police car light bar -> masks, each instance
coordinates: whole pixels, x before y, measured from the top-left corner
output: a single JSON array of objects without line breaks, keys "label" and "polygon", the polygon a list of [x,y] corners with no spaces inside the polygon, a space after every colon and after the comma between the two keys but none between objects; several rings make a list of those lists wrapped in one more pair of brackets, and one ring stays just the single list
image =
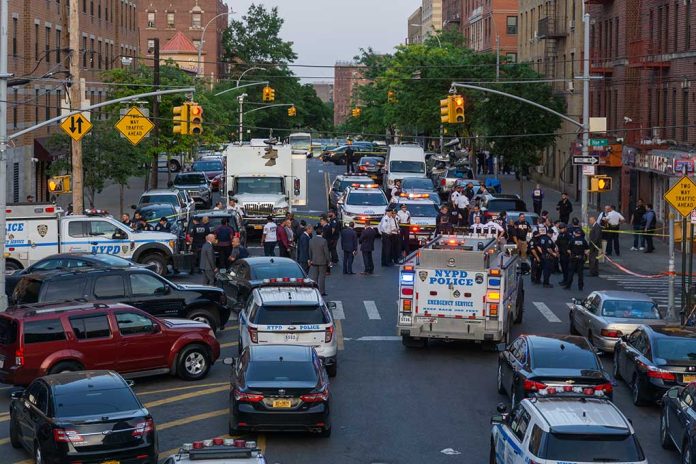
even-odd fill
[{"label": "police car light bar", "polygon": [[312,279],[304,278],[274,278],[264,279],[262,282],[262,286],[284,286],[307,287],[315,287],[316,283]]},{"label": "police car light bar", "polygon": [[355,188],[364,188],[371,189],[378,188],[378,184],[363,184],[355,183],[350,185]]},{"label": "police car light bar", "polygon": [[555,396],[572,397],[580,398],[593,397],[603,398],[606,397],[606,393],[610,392],[611,388],[607,390],[604,386],[609,385],[610,388],[612,384],[604,384],[600,385],[597,385],[593,387],[585,387],[566,385],[555,387],[547,387],[531,393],[539,397],[551,397]]}]

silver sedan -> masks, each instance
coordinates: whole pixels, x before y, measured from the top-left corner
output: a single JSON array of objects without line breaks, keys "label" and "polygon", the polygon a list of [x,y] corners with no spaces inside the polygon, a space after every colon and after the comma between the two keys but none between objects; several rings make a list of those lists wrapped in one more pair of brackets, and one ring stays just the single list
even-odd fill
[{"label": "silver sedan", "polygon": [[606,352],[613,352],[616,343],[622,335],[628,335],[641,325],[665,324],[655,302],[649,296],[637,292],[615,291],[593,291],[585,300],[578,300],[573,298],[569,314],[571,334],[580,334],[586,336],[597,349]]}]

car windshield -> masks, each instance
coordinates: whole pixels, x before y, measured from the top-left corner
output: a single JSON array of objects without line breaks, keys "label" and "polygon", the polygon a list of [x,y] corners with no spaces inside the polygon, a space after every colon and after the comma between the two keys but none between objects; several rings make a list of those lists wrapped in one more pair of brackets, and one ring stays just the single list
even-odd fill
[{"label": "car windshield", "polygon": [[367,185],[375,183],[372,179],[362,179],[360,180],[342,180],[338,182],[337,189],[338,192],[344,192],[347,187],[351,186],[362,185]]},{"label": "car windshield", "polygon": [[437,206],[433,204],[429,203],[430,204],[408,204],[407,207],[408,212],[410,213],[412,217],[437,217],[439,213]]},{"label": "car windshield", "polygon": [[236,179],[237,194],[283,194],[283,181],[281,178],[273,177],[258,177],[254,178],[250,177],[240,177]]},{"label": "car windshield", "polygon": [[314,324],[325,324],[329,322],[328,318],[321,306],[315,305],[292,305],[288,306],[262,306],[256,312],[254,323],[261,325],[283,325]]},{"label": "car windshield", "polygon": [[251,267],[251,278],[254,280],[261,280],[265,279],[286,277],[289,278],[303,278],[305,277],[304,273],[300,267],[296,262],[288,263],[280,263],[277,262],[273,263],[256,264]]},{"label": "car windshield", "polygon": [[192,173],[188,173],[186,174],[178,174],[175,179],[174,182],[175,185],[207,185],[207,179],[205,175]]},{"label": "car windshield", "polygon": [[389,169],[391,172],[408,173],[425,173],[425,163],[418,161],[391,161]]},{"label": "car windshield", "polygon": [[[226,216],[228,215],[223,216],[222,215],[218,216],[207,216],[209,220],[207,224],[212,233],[220,225],[223,217],[228,217],[228,226],[232,227],[236,231],[238,228],[236,219],[232,215]],[[194,225],[192,221],[188,225],[189,232],[193,230]],[[196,216],[200,223],[205,215],[199,215],[201,216]]]},{"label": "car windshield", "polygon": [[407,178],[402,180],[402,190],[422,190],[433,191],[433,184],[431,180],[426,178]]},{"label": "car windshield", "polygon": [[110,267],[129,267],[134,264],[130,261],[125,259],[118,256],[106,254],[94,254],[89,257],[100,262]]},{"label": "car windshield", "polygon": [[660,319],[658,308],[653,302],[649,301],[612,300],[608,300],[603,303],[602,310],[602,315],[608,317],[638,319]]},{"label": "car windshield", "polygon": [[91,390],[79,392],[71,391],[67,391],[64,393],[57,392],[54,399],[55,409],[55,417],[60,418],[87,416],[103,417],[110,414],[141,409],[141,406],[130,388],[125,387],[123,388],[117,388],[98,390]]},{"label": "car windshield", "polygon": [[170,206],[165,206],[167,207],[146,208],[139,210],[140,213],[146,221],[158,220],[163,217],[171,217],[176,216],[176,211]]},{"label": "car windshield", "polygon": [[653,358],[659,358],[672,361],[691,360],[696,360],[696,339],[680,337],[660,337],[656,340]]},{"label": "car windshield", "polygon": [[383,164],[384,163],[384,159],[382,158],[364,157],[360,159],[359,165],[371,166],[375,166],[379,164]]},{"label": "car windshield", "polygon": [[192,170],[197,172],[218,171],[223,171],[222,161],[198,161],[194,162],[192,166]]},{"label": "car windshield", "polygon": [[311,362],[265,361],[251,361],[247,368],[245,377],[248,384],[252,384],[256,382],[268,382],[272,381],[287,382],[317,382],[318,379],[316,370]]},{"label": "car windshield", "polygon": [[143,205],[149,204],[160,203],[168,204],[174,206],[179,206],[178,198],[176,194],[157,195],[153,195],[143,194],[140,199],[140,204]]},{"label": "car windshield", "polygon": [[386,197],[382,194],[375,193],[355,192],[350,192],[346,201],[346,204],[356,206],[386,206],[387,202]]},{"label": "car windshield", "polygon": [[569,462],[638,462],[646,459],[637,441],[633,435],[629,434],[565,434],[551,433],[546,435],[546,442],[542,444],[539,457],[543,460]]},{"label": "car windshield", "polygon": [[523,202],[512,199],[491,199],[486,203],[486,208],[491,211],[526,211],[526,207],[524,206]]},{"label": "car windshield", "polygon": [[[553,348],[537,347],[532,350],[532,365],[534,369],[556,369],[601,370],[594,352],[589,349],[577,349],[577,346],[570,350],[571,343],[559,340],[557,345]],[[562,345],[566,345],[566,349],[560,349]]]}]

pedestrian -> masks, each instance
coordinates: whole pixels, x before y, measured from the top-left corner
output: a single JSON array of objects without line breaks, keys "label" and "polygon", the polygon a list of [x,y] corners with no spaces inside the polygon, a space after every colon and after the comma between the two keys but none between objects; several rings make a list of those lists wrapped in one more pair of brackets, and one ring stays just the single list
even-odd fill
[{"label": "pedestrian", "polygon": [[528,244],[527,243],[527,235],[530,231],[530,226],[528,222],[527,222],[523,213],[520,213],[518,221],[515,222],[515,233],[513,238],[518,250],[519,254],[522,259],[526,259],[527,257]]},{"label": "pedestrian", "polygon": [[296,242],[297,236],[294,231],[292,227],[292,222],[290,218],[286,216],[284,228],[288,239],[289,249],[288,253],[290,258],[294,258],[295,254],[296,246]]},{"label": "pedestrian", "polygon": [[354,161],[354,154],[355,152],[351,145],[348,145],[344,153],[344,160],[346,167],[346,174],[350,174],[355,172]]},{"label": "pedestrian", "polygon": [[478,151],[476,155],[477,161],[477,174],[484,174],[485,166],[485,153],[482,151]]},{"label": "pedestrian", "polygon": [[566,284],[568,274],[570,258],[569,252],[570,242],[572,238],[572,234],[568,230],[566,223],[559,223],[558,228],[559,232],[555,242],[557,247],[562,276],[562,280],[559,284],[562,286]]},{"label": "pedestrian", "polygon": [[309,278],[313,280],[317,283],[320,292],[322,296],[326,296],[325,281],[330,262],[330,254],[327,240],[318,232],[309,240],[309,257],[308,261],[309,269]]},{"label": "pedestrian", "polygon": [[545,228],[540,231],[540,235],[538,241],[537,246],[541,260],[541,265],[543,276],[543,288],[550,288],[554,286],[549,282],[553,267],[554,259],[558,256],[556,246],[548,234],[548,229]]},{"label": "pedestrian", "polygon": [[540,235],[540,230],[538,228],[532,232],[532,235],[528,243],[528,250],[530,258],[530,270],[531,282],[534,284],[540,284],[542,272],[541,255],[538,246]]},{"label": "pedestrian", "polygon": [[136,211],[134,214],[133,225],[134,223],[134,230],[139,231],[146,231],[151,230],[151,228],[148,223],[144,219],[139,211]]},{"label": "pedestrian", "polygon": [[643,230],[645,242],[645,253],[651,253],[654,251],[653,236],[655,234],[656,226],[656,215],[653,209],[653,204],[647,204],[645,213],[643,217]]},{"label": "pedestrian", "polygon": [[287,258],[291,256],[291,246],[289,237],[288,237],[286,225],[290,222],[288,220],[286,217],[276,228],[276,234],[277,242],[279,250],[279,256]]},{"label": "pedestrian", "polygon": [[358,239],[357,234],[354,228],[354,223],[350,222],[348,227],[343,228],[340,233],[340,240],[343,253],[343,274],[350,275],[354,274],[352,267],[355,255],[357,253],[358,245]]},{"label": "pedestrian", "polygon": [[401,245],[403,257],[405,257],[409,249],[409,243],[410,231],[409,227],[411,222],[411,215],[408,209],[406,204],[401,204],[399,210],[396,214],[400,229]]},{"label": "pedestrian", "polygon": [[570,215],[573,211],[573,207],[571,201],[570,201],[566,192],[562,192],[561,199],[557,204],[556,210],[558,211],[559,215],[559,219],[561,222],[568,223],[569,221]]},{"label": "pedestrian", "polygon": [[620,256],[619,236],[620,224],[626,220],[624,218],[620,213],[616,211],[612,205],[606,205],[604,210],[600,215],[598,219],[604,230],[605,238],[607,242],[606,251],[606,256],[611,256],[614,251],[616,256]]},{"label": "pedestrian", "polygon": [[581,235],[584,237],[585,234],[581,226],[578,218],[577,217],[573,217],[571,221],[571,225],[568,230],[571,235],[573,235],[577,229],[578,230],[579,230]]},{"label": "pedestrian", "polygon": [[602,228],[594,216],[589,216],[589,223],[590,227],[589,236],[589,275],[595,277],[599,276],[598,269],[598,257],[599,253],[602,249]]},{"label": "pedestrian", "polygon": [[436,219],[436,235],[447,235],[452,234],[453,230],[452,219],[448,206],[443,204],[440,208],[440,212]]},{"label": "pedestrian", "polygon": [[392,218],[392,214],[393,210],[388,210],[383,217],[380,222],[378,229],[382,239],[381,242],[382,246],[381,253],[381,265],[388,267],[393,265],[393,257],[392,253],[393,249],[392,242],[392,236],[399,234],[398,224]]},{"label": "pedestrian", "polygon": [[214,285],[215,281],[215,275],[218,270],[215,263],[215,255],[213,245],[215,238],[215,234],[208,234],[205,238],[205,242],[201,248],[199,268],[204,272],[204,283],[207,285]]},{"label": "pedestrian", "polygon": [[236,233],[235,229],[229,226],[228,218],[223,217],[220,224],[213,232],[217,240],[216,246],[218,253],[219,268],[222,269],[227,267],[228,260],[232,249],[232,240]]},{"label": "pedestrian", "polygon": [[636,206],[630,214],[630,220],[634,234],[633,235],[633,245],[630,251],[645,251],[645,237],[643,236],[644,224],[644,216],[646,212],[646,208],[642,199],[638,199]]},{"label": "pedestrian", "polygon": [[278,239],[277,232],[278,228],[276,224],[273,219],[273,217],[269,215],[267,218],[267,222],[264,226],[262,236],[262,240],[264,251],[264,256],[275,256],[275,249]]},{"label": "pedestrian", "polygon": [[532,191],[532,195],[533,207],[534,211],[537,215],[541,215],[543,199],[545,194],[541,188],[540,184],[536,184],[536,188]]},{"label": "pedestrian", "polygon": [[226,209],[229,211],[233,211],[241,216],[243,216],[243,209],[238,203],[236,198],[230,198]]},{"label": "pedestrian", "polygon": [[374,270],[373,254],[375,241],[377,236],[377,230],[368,223],[362,232],[359,239],[360,249],[362,253],[364,270],[360,273],[364,275],[373,274]]},{"label": "pedestrian", "polygon": [[305,273],[309,273],[309,242],[312,237],[314,229],[313,225],[306,225],[298,240],[297,255],[297,260],[300,265],[305,272]]},{"label": "pedestrian", "polygon": [[585,258],[589,250],[589,246],[584,237],[580,234],[578,230],[575,230],[573,239],[571,242],[569,251],[570,255],[570,265],[568,277],[566,284],[563,288],[570,289],[572,285],[574,274],[578,274],[578,288],[581,292],[584,287],[584,274],[583,276]]},{"label": "pedestrian", "polygon": [[222,201],[217,201],[214,206],[213,210],[221,210],[223,209],[223,205]]},{"label": "pedestrian", "polygon": [[239,237],[235,236],[232,240],[232,249],[229,256],[228,261],[228,267],[236,262],[241,259],[244,259],[250,256],[250,255],[247,249],[241,245],[241,241]]},{"label": "pedestrian", "polygon": [[[198,217],[193,217],[192,222],[191,233],[187,237],[187,242],[189,242],[191,252],[193,253],[193,258],[191,261],[191,265],[190,274],[193,274],[196,266],[201,262],[201,250],[206,240],[207,235],[210,234],[210,229],[208,225],[201,223]],[[198,268],[198,272],[200,272],[201,268]]]},{"label": "pedestrian", "polygon": [[468,182],[465,187],[463,192],[467,197],[470,202],[473,198],[475,194],[473,183],[469,182]]},{"label": "pedestrian", "polygon": [[390,239],[390,243],[392,248],[391,252],[391,256],[393,264],[399,264],[401,261],[402,246],[401,233],[401,229],[399,225],[398,219],[396,215],[396,209],[392,209],[389,213],[390,214],[390,218],[393,224],[392,230],[396,232],[391,232]]},{"label": "pedestrian", "polygon": [[484,219],[483,214],[480,210],[480,205],[476,204],[472,207],[470,207],[470,211],[468,219],[468,223],[469,225],[474,224],[475,220],[476,217],[480,217],[481,223],[484,223]]},{"label": "pedestrian", "polygon": [[456,202],[453,206],[456,208],[457,214],[459,220],[458,225],[461,227],[466,227],[469,223],[469,216],[468,211],[469,205],[469,201],[468,197],[464,194],[463,187],[458,186],[459,194],[456,198]]},{"label": "pedestrian", "polygon": [[340,229],[338,221],[336,217],[336,213],[333,209],[328,211],[328,222],[329,236],[323,235],[327,241],[331,255],[331,261],[332,265],[339,263],[339,259],[337,251],[338,241],[340,237]]},{"label": "pedestrian", "polygon": [[290,227],[293,234],[293,238],[292,242],[296,245],[299,238],[304,229],[304,225],[294,217],[294,213],[289,212],[286,216],[290,223]]},{"label": "pedestrian", "polygon": [[161,217],[158,222],[154,227],[154,231],[161,232],[171,233],[171,226],[168,221],[166,217]]},{"label": "pedestrian", "polygon": [[121,223],[127,226],[132,228],[132,222],[129,215],[126,213],[125,213],[121,215]]}]

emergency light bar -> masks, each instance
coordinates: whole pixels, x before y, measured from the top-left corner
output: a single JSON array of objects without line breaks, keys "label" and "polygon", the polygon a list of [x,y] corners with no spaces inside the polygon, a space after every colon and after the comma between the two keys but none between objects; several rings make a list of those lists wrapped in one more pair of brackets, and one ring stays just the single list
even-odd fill
[{"label": "emergency light bar", "polygon": [[[583,387],[567,385],[556,387],[547,387],[534,392],[534,394],[540,397],[550,397],[557,396],[583,398],[590,397],[599,397],[603,398],[606,397],[605,393],[604,384],[593,387]],[[611,389],[606,390],[611,392]]]},{"label": "emergency light bar", "polygon": [[260,452],[255,441],[248,441],[240,439],[214,438],[215,439],[198,441],[183,444],[179,451],[180,454],[188,454],[190,460],[223,459],[231,459],[244,457],[249,458],[253,457],[254,452]]},{"label": "emergency light bar", "polygon": [[359,188],[370,188],[368,189],[378,188],[378,184],[363,184],[355,183],[350,185],[352,186],[350,187]]},{"label": "emergency light bar", "polygon": [[264,279],[262,282],[262,286],[286,286],[309,287],[315,287],[316,283],[312,279],[304,278],[274,278]]}]

